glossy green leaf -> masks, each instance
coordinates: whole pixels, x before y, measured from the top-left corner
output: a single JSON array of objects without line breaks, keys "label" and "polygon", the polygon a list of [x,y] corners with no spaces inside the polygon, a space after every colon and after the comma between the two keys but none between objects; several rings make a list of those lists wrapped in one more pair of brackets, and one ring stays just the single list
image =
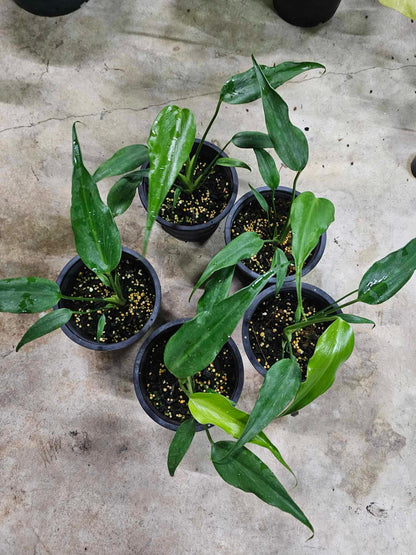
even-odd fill
[{"label": "glossy green leaf", "polygon": [[349,314],[339,314],[336,316],[346,322],[354,324],[372,324],[374,328],[376,326],[375,322],[366,318],[360,316]]},{"label": "glossy green leaf", "polygon": [[151,230],[160,208],[181,169],[189,157],[195,138],[196,129],[194,117],[191,111],[187,109],[182,109],[176,106],[171,105],[164,108],[157,116],[152,126],[148,141],[150,166],[149,177],[148,202],[147,216],[143,251],[146,252]]},{"label": "glossy green leaf", "polygon": [[31,277],[23,278],[12,278],[0,280],[0,312],[21,313],[35,313],[50,309],[61,299],[61,293],[59,287],[55,282],[43,278]]},{"label": "glossy green leaf", "polygon": [[172,205],[174,209],[174,206],[175,208],[179,200],[182,190],[181,188],[177,187],[176,187],[174,191],[174,196]]},{"label": "glossy green leaf", "polygon": [[72,188],[71,220],[77,252],[86,266],[96,273],[103,274],[109,273],[117,267],[121,257],[121,244],[120,235],[110,210],[101,199],[96,184],[84,166],[74,123],[72,130],[73,146],[73,165]]},{"label": "glossy green leaf", "polygon": [[131,173],[124,176],[115,183],[110,190],[107,197],[107,204],[110,209],[113,216],[114,217],[121,215],[129,208],[134,199],[138,185],[139,185],[143,177],[147,177],[149,170],[140,170]]},{"label": "glossy green leaf", "polygon": [[250,171],[251,171],[251,168],[244,162],[237,159],[225,157],[221,157],[217,160],[215,165],[219,166],[228,167],[237,167],[246,169]]},{"label": "glossy green leaf", "polygon": [[393,9],[399,12],[407,17],[411,19],[416,19],[416,4],[415,0],[379,0],[381,4],[385,6]]},{"label": "glossy green leaf", "polygon": [[206,281],[204,293],[199,299],[197,307],[197,313],[202,312],[213,308],[221,301],[227,298],[234,273],[234,266],[228,266],[230,267],[223,268],[215,272],[213,276]]},{"label": "glossy green leaf", "polygon": [[[220,98],[225,102],[231,104],[241,104],[248,103],[260,98],[261,94],[254,69],[250,69],[242,73],[234,75],[226,81],[221,90]],[[326,69],[323,65],[311,62],[301,62],[297,63],[291,62],[285,62],[275,66],[260,66],[271,86],[276,88],[296,76],[306,71],[313,69]]]},{"label": "glossy green leaf", "polygon": [[359,285],[358,298],[361,302],[374,305],[382,303],[390,298],[405,285],[405,284],[412,276],[416,268],[416,238],[414,238],[402,248],[387,255],[387,256],[373,264],[370,268],[364,275]]},{"label": "glossy green leaf", "polygon": [[105,314],[102,314],[99,319],[97,326],[97,328],[96,341],[99,342],[101,338],[105,327],[106,321],[106,319]]},{"label": "glossy green leaf", "polygon": [[196,290],[217,271],[223,268],[235,265],[241,260],[249,258],[257,253],[262,247],[264,243],[262,239],[254,232],[245,232],[235,238],[218,252],[211,260],[192,290],[191,297]]},{"label": "glossy green leaf", "polygon": [[93,180],[97,182],[105,178],[119,175],[130,172],[134,170],[149,160],[147,146],[145,145],[137,144],[124,147],[119,150],[109,159],[99,166],[93,175]]},{"label": "glossy green leaf", "polygon": [[296,361],[292,359],[282,359],[273,364],[267,372],[263,383],[259,392],[258,398],[242,434],[237,442],[235,449],[239,448],[249,441],[269,424],[275,418],[283,411],[294,398],[299,388],[301,381],[301,371]]},{"label": "glossy green leaf", "polygon": [[260,206],[266,213],[267,214],[269,214],[269,207],[267,202],[265,198],[259,191],[254,188],[249,184],[249,187]]},{"label": "glossy green leaf", "polygon": [[273,158],[266,150],[262,149],[255,148],[254,150],[256,157],[258,165],[259,171],[264,182],[270,189],[274,191],[278,188],[280,181],[280,176]]},{"label": "glossy green leaf", "polygon": [[240,148],[259,149],[270,148],[274,148],[273,143],[268,134],[263,133],[254,131],[242,131],[244,132],[239,132],[233,136],[231,140],[234,145]]},{"label": "glossy green leaf", "polygon": [[174,436],[169,448],[167,464],[170,475],[173,476],[177,468],[184,457],[190,446],[194,437],[196,429],[196,424],[194,419],[190,418],[181,423]]},{"label": "glossy green leaf", "polygon": [[169,340],[164,353],[164,361],[169,371],[178,378],[185,378],[193,375],[207,367],[215,358],[234,330],[243,315],[255,297],[263,288],[274,272],[270,270],[251,284],[233,294],[217,304],[215,310],[200,312],[192,320],[186,321]]},{"label": "glossy green leaf", "polygon": [[71,319],[73,312],[70,310],[65,308],[61,308],[48,313],[32,325],[26,332],[16,347],[16,351],[18,351],[26,344],[59,328],[65,324]]},{"label": "glossy green leaf", "polygon": [[287,273],[287,269],[289,265],[289,261],[284,253],[281,249],[277,248],[273,256],[271,267],[275,269],[276,285],[275,283],[276,294],[278,293],[286,277]]},{"label": "glossy green leaf", "polygon": [[243,491],[252,493],[258,497],[263,501],[278,508],[283,511],[289,513],[314,532],[313,527],[305,515],[292,499],[281,483],[264,463],[253,453],[244,447],[234,452],[227,458],[227,454],[233,446],[235,442],[227,441],[222,441],[213,444],[211,448],[211,459],[215,468],[224,481],[233,486]]},{"label": "glossy green leaf", "polygon": [[276,152],[284,164],[294,171],[302,171],[308,162],[308,145],[307,140],[303,132],[298,128],[292,124],[289,118],[288,106],[276,91],[272,88],[264,74],[253,57],[253,61],[258,83],[260,87],[264,113],[267,130]]},{"label": "glossy green leaf", "polygon": [[337,317],[335,321],[330,325],[320,337],[316,346],[315,351],[308,363],[306,380],[301,384],[297,394],[293,402],[281,416],[294,412],[299,410],[307,405],[330,388],[334,381],[336,372],[339,366],[348,359],[353,350],[354,344],[354,335],[351,326],[346,322]]}]

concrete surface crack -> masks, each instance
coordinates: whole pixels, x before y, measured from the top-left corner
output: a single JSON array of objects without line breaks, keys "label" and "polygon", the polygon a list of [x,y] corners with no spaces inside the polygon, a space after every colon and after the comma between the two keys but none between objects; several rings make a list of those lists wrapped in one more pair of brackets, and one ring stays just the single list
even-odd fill
[{"label": "concrete surface crack", "polygon": [[[391,71],[396,71],[409,68],[416,68],[416,64],[409,64],[394,68],[390,68],[381,66],[374,66],[360,69],[360,70],[348,72],[339,72],[327,71],[326,73],[322,73],[318,76],[308,78],[303,80],[302,82],[317,79],[331,75],[350,76],[365,72],[374,70]],[[301,82],[299,81],[292,81],[293,84]]]}]

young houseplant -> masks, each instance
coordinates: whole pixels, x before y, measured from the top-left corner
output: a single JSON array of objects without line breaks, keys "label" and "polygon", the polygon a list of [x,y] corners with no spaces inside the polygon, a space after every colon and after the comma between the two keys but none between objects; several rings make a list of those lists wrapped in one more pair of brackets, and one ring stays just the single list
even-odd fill
[{"label": "young houseplant", "polygon": [[[122,249],[119,232],[110,209],[101,200],[95,181],[84,166],[74,123],[72,148],[73,158],[71,220],[78,257],[70,262],[65,269],[69,271],[62,272],[58,284],[47,279],[35,277],[6,279],[0,280],[0,311],[16,313],[39,313],[50,309],[59,303],[55,310],[43,316],[27,330],[17,346],[16,351],[27,343],[65,325],[65,331],[72,339],[89,348],[97,350],[111,350],[127,346],[144,334],[156,317],[160,304],[160,285],[154,270],[144,258],[128,249]],[[102,171],[119,171],[114,159],[103,165]]]},{"label": "young houseplant", "polygon": [[[307,140],[303,132],[291,123],[287,105],[279,94],[274,90],[262,69],[253,57],[254,69],[261,95],[268,134],[256,132],[241,132],[233,137],[233,143],[240,148],[252,148],[256,156],[260,174],[266,186],[255,190],[250,184],[251,191],[242,197],[233,208],[228,217],[225,228],[225,239],[226,243],[244,231],[255,231],[265,242],[263,247],[257,255],[238,264],[237,270],[243,281],[251,281],[268,270],[276,248],[280,248],[290,260],[293,259],[291,249],[290,208],[297,194],[296,188],[298,180],[307,163],[309,154]],[[296,172],[291,190],[280,186],[280,177],[274,160],[268,151],[272,147],[285,165]],[[303,269],[304,275],[312,270],[319,261],[325,248],[326,237],[323,233]],[[288,266],[288,282],[294,278],[294,263]]]}]

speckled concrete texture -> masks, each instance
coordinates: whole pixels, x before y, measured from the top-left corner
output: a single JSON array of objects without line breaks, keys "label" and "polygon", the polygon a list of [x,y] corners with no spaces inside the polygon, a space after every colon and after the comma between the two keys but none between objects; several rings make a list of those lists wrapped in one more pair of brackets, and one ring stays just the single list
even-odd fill
[{"label": "speckled concrete texture", "polygon": [[[415,154],[416,24],[372,0],[343,0],[334,18],[323,26],[307,30],[293,27],[278,19],[269,0],[155,0],[151,2],[91,0],[74,14],[50,20],[28,14],[8,0],[2,0],[0,7],[0,246],[1,260],[0,277],[37,275],[54,279],[75,252],[69,217],[71,170],[71,124],[77,119],[86,166],[92,171],[122,145],[146,142],[150,124],[164,104],[173,103],[193,109],[200,134],[213,112],[224,79],[250,67],[251,52],[264,64],[308,60],[324,63],[327,73],[309,72],[284,85],[280,91],[290,107],[294,123],[307,130],[311,159],[298,186],[328,198],[336,205],[336,220],[329,230],[325,256],[306,281],[325,289],[336,298],[355,287],[371,263],[415,237],[416,179],[410,174],[410,163]],[[356,350],[339,371],[333,389],[297,415],[271,423],[266,431],[297,474],[300,485],[290,493],[312,521],[317,535],[307,543],[308,532],[298,521],[223,483],[210,463],[207,439],[200,433],[173,480],[168,473],[165,459],[172,434],[149,419],[137,402],[132,382],[132,368],[139,344],[117,354],[93,353],[75,345],[59,330],[15,352],[16,344],[36,315],[0,315],[0,554],[15,554],[228,554],[383,553],[403,555],[414,552],[415,441],[414,426],[416,348],[416,278],[394,298],[380,307],[358,307],[356,312],[376,320],[377,327],[356,326]],[[163,300],[159,323],[194,314],[196,298],[188,305],[189,290],[211,256],[223,246],[222,226],[204,246],[179,242],[155,226],[148,254],[161,279]],[[265,128],[260,102],[242,106],[224,106],[208,138],[222,146],[235,131]],[[129,211],[118,219],[124,245],[141,250],[145,213],[137,197]],[[250,410],[262,381],[244,356],[246,381],[239,407]],[[251,174],[240,170],[240,195],[261,183],[253,155],[230,148],[228,154],[241,157],[254,166]],[[264,459],[289,489],[292,479],[265,454]],[[290,185],[293,173],[282,168],[282,185]],[[113,181],[106,179],[100,187],[105,196]],[[240,329],[233,335],[241,347]]]}]

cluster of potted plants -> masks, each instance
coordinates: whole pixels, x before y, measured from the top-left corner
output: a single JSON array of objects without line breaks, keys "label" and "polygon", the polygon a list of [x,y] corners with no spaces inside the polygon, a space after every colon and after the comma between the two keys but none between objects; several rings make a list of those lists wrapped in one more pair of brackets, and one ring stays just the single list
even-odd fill
[{"label": "cluster of potted plants", "polygon": [[[143,250],[145,255],[154,221],[180,240],[202,241],[212,234],[226,214],[226,245],[212,258],[191,293],[204,286],[194,318],[169,322],[152,333],[139,349],[134,368],[134,388],[144,409],[157,423],[176,431],[168,452],[168,469],[172,476],[191,444],[196,431],[205,430],[214,468],[226,482],[294,516],[313,532],[313,526],[270,469],[246,446],[251,443],[268,449],[289,472],[293,471],[263,431],[273,419],[298,411],[324,393],[333,383],[337,369],[350,355],[355,343],[351,324],[374,322],[341,310],[356,303],[378,304],[390,298],[408,281],[416,268],[416,239],[372,265],[362,278],[357,289],[336,301],[314,286],[302,283],[302,276],[317,264],[325,246],[325,233],[335,216],[331,201],[295,189],[308,160],[308,146],[305,134],[291,123],[287,105],[275,89],[306,70],[324,67],[319,64],[286,62],[275,67],[259,66],[253,57],[253,68],[228,80],[222,88],[218,104],[201,140],[195,139],[195,119],[189,110],[171,105],[163,109],[153,123],[147,145],[131,145],[120,149],[91,175],[84,165],[74,123],[72,140],[73,164],[71,219],[78,256],[67,264],[56,283],[39,277],[0,279],[0,311],[22,313],[48,312],[26,331],[17,348],[60,327],[73,340],[90,349],[109,350],[126,347],[143,336],[154,322],[161,303],[160,283],[150,263],[141,255],[122,246],[115,218],[129,208],[138,188],[147,213]],[[221,150],[205,141],[224,101],[233,105],[258,100],[262,101],[267,133],[239,130]],[[241,356],[230,335],[243,317],[243,345],[252,364],[265,377],[250,415],[236,407],[243,385],[244,371]],[[234,205],[238,186],[236,167],[251,170],[244,161],[226,156],[224,150],[230,142],[242,149],[253,149],[265,187],[253,189]],[[295,173],[292,189],[282,189],[276,163],[270,151]],[[120,175],[103,203],[97,184],[102,178]],[[247,284],[230,296],[230,286],[235,272],[239,272]],[[209,428],[214,424],[233,439],[215,441]]]}]

